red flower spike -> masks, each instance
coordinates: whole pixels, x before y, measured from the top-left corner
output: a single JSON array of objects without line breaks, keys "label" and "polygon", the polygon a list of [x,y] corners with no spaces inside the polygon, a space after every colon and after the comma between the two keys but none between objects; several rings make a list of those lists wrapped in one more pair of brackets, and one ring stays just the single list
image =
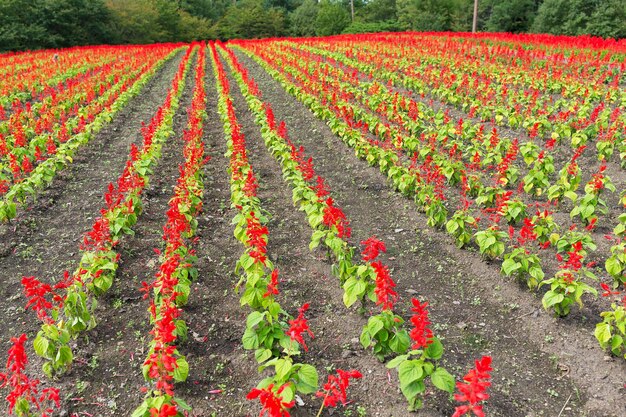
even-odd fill
[{"label": "red flower spike", "polygon": [[346,392],[349,385],[349,379],[358,379],[362,378],[362,374],[358,370],[345,371],[338,369],[336,375],[329,375],[327,382],[323,387],[323,391],[318,391],[315,396],[324,398],[324,407],[335,407],[341,402],[344,406],[347,402],[347,396]]},{"label": "red flower spike", "polygon": [[163,404],[160,409],[152,408],[150,410],[150,417],[174,417],[178,415],[178,411],[176,406],[174,405],[167,404]]},{"label": "red flower spike", "polygon": [[[39,392],[39,388],[40,381],[36,379],[32,380],[24,373],[28,360],[25,350],[24,345],[27,340],[26,334],[23,334],[17,338],[11,338],[12,347],[8,350],[8,356],[6,368],[7,373],[0,373],[1,388],[8,385],[11,390],[7,396],[6,399],[9,404],[9,414],[11,414],[18,402],[25,400],[31,409],[40,410],[44,410],[41,416],[50,415],[53,411],[53,407],[60,407],[59,390],[55,388],[46,388]],[[54,403],[54,406],[45,407],[48,402]]]},{"label": "red flower spike", "polygon": [[414,313],[410,320],[414,327],[410,333],[410,337],[414,342],[412,346],[413,349],[419,349],[428,347],[433,341],[433,335],[431,329],[427,327],[432,323],[429,321],[427,308],[428,306],[428,302],[420,304],[419,300],[414,298],[411,300],[414,307],[410,310]]},{"label": "red flower spike", "polygon": [[271,274],[271,280],[267,287],[267,292],[263,294],[263,297],[266,298],[272,295],[277,295],[279,294],[278,287],[278,269],[274,269]]},{"label": "red flower spike", "polygon": [[258,417],[263,417],[266,413],[268,417],[290,417],[288,410],[295,405],[295,401],[287,402],[282,401],[281,392],[289,385],[287,384],[282,385],[278,390],[274,391],[274,384],[271,384],[262,389],[254,388],[249,392],[246,398],[249,400],[253,400],[258,398],[263,408]]},{"label": "red flower spike", "polygon": [[393,289],[396,285],[390,276],[388,267],[384,265],[379,261],[377,261],[370,264],[375,269],[376,277],[375,281],[376,283],[375,293],[377,297],[376,304],[381,306],[383,310],[392,310],[399,295]]},{"label": "red flower spike", "polygon": [[291,340],[295,341],[302,345],[305,351],[308,351],[308,347],[306,345],[303,337],[303,333],[308,333],[313,340],[314,336],[308,325],[307,320],[304,316],[304,314],[309,308],[309,303],[305,303],[299,310],[299,314],[297,318],[289,321],[290,326],[287,333]]},{"label": "red flower spike", "polygon": [[491,380],[490,372],[492,371],[491,364],[491,356],[484,356],[475,362],[475,368],[469,371],[463,378],[466,383],[461,382],[457,382],[456,386],[459,393],[454,395],[455,402],[467,402],[467,405],[457,406],[452,417],[459,417],[463,415],[472,413],[478,417],[484,417],[483,405],[481,403],[490,397],[486,392],[487,388],[491,385],[490,378]]},{"label": "red flower spike", "polygon": [[377,236],[373,236],[360,243],[365,246],[362,252],[363,261],[368,262],[373,260],[378,257],[380,252],[386,253],[386,247],[384,243],[380,240],[375,237]]}]

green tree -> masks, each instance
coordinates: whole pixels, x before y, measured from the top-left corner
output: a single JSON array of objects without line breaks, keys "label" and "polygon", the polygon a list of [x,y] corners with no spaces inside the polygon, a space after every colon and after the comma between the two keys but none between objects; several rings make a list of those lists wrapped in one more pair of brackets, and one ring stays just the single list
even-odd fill
[{"label": "green tree", "polygon": [[220,39],[245,38],[258,38],[282,36],[286,34],[286,20],[284,10],[276,8],[265,9],[262,0],[245,0],[240,3],[229,7],[221,20],[219,21],[216,29]]},{"label": "green tree", "polygon": [[316,33],[316,20],[318,12],[318,3],[314,0],[304,0],[304,2],[289,15],[290,25],[290,31],[293,36],[314,36]]},{"label": "green tree", "polygon": [[160,16],[158,11],[151,0],[108,0],[107,5],[112,14],[112,25],[113,31],[117,34],[118,42],[123,43],[135,43],[140,44],[162,42],[167,39],[167,34],[159,24],[159,20]]},{"label": "green tree", "polygon": [[329,0],[323,0],[319,5],[319,10],[315,22],[315,31],[318,36],[327,36],[341,33],[351,22],[351,18],[350,14],[342,4],[330,2]]},{"label": "green tree", "polygon": [[608,0],[605,4],[598,7],[593,13],[585,29],[587,33],[598,36],[617,38],[626,38],[626,2],[619,0]]},{"label": "green tree", "polygon": [[583,33],[597,4],[596,0],[545,0],[538,10],[537,15],[533,23],[532,28],[532,32],[572,35],[575,35]]},{"label": "green tree", "polygon": [[493,32],[509,32],[516,33],[528,31],[535,17],[537,10],[537,5],[535,0],[504,0],[494,4],[489,17],[486,23],[486,30]]},{"label": "green tree", "polygon": [[364,22],[372,22],[395,21],[397,20],[396,11],[396,0],[371,0],[365,4],[363,8],[358,12],[357,16]]},{"label": "green tree", "polygon": [[0,51],[32,49],[47,47],[46,40],[47,31],[42,23],[43,17],[43,10],[32,2],[27,0],[5,0],[0,2]]},{"label": "green tree", "polygon": [[102,0],[45,0],[36,2],[25,0],[1,0],[0,5],[0,49],[5,50],[34,49],[106,43],[110,42],[112,35],[109,25],[111,17],[109,11]]},{"label": "green tree", "polygon": [[402,27],[408,30],[423,31],[447,31],[452,30],[454,20],[455,12],[460,5],[459,0],[397,0],[396,4],[398,20]]}]

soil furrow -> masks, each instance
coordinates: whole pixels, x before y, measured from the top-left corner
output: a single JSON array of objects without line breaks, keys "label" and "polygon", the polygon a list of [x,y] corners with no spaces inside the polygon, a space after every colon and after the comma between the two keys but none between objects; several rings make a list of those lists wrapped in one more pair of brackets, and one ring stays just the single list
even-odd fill
[{"label": "soil furrow", "polygon": [[24,313],[22,309],[14,306],[15,300],[24,305],[20,280],[23,275],[33,275],[45,282],[55,281],[62,277],[64,269],[73,271],[80,257],[79,248],[84,232],[90,229],[104,204],[103,196],[108,184],[115,181],[121,172],[128,157],[130,144],[141,142],[141,122],[149,120],[156,111],[170,85],[182,56],[182,52],[165,64],[146,86],[141,95],[133,99],[108,126],[104,127],[78,154],[68,169],[60,173],[49,188],[43,191],[35,202],[14,221],[0,227],[0,309],[5,312],[5,324],[1,331],[3,341],[19,332],[33,332],[39,325],[32,312]]},{"label": "soil furrow", "polygon": [[[497,266],[484,264],[476,255],[454,248],[445,234],[423,227],[427,221],[415,211],[413,204],[392,191],[381,174],[360,160],[321,122],[302,105],[290,96],[253,61],[238,54],[260,86],[264,99],[272,104],[277,118],[286,120],[295,142],[302,144],[313,158],[318,173],[326,178],[339,206],[343,208],[352,223],[354,243],[375,234],[386,242],[389,250],[386,259],[391,267],[407,311],[406,302],[416,294],[430,300],[435,333],[444,337],[444,344],[451,355],[445,355],[447,368],[458,376],[463,374],[482,353],[494,356],[495,372],[491,398],[487,407],[489,414],[498,416],[557,415],[566,399],[573,394],[562,416],[606,416],[623,414],[624,394],[622,387],[625,365],[604,355],[590,333],[592,324],[581,326],[570,321],[557,321],[540,309],[540,301],[520,287],[505,281],[500,277]],[[443,400],[436,407],[448,414],[452,409]],[[384,401],[384,397],[376,394],[375,399]]]},{"label": "soil furrow", "polygon": [[[75,397],[81,397],[84,401],[76,402],[68,412],[86,412],[100,416],[130,415],[141,403],[143,396],[140,388],[146,384],[141,373],[141,368],[147,353],[150,329],[147,300],[142,300],[141,281],[152,282],[159,267],[159,259],[154,249],[163,249],[162,235],[170,200],[179,174],[179,165],[185,161],[182,152],[184,144],[182,139],[183,131],[187,126],[187,110],[191,103],[194,86],[194,72],[196,58],[192,58],[179,106],[173,120],[173,134],[162,147],[162,153],[143,196],[143,210],[134,228],[135,235],[124,239],[117,248],[121,255],[121,261],[112,289],[99,300],[101,304],[98,327],[87,334],[85,340],[80,340],[76,354],[83,362],[77,366],[72,378],[67,378],[66,393],[73,392]],[[165,93],[155,99],[160,103],[165,99]],[[80,380],[83,385],[75,385],[76,380]]]}]

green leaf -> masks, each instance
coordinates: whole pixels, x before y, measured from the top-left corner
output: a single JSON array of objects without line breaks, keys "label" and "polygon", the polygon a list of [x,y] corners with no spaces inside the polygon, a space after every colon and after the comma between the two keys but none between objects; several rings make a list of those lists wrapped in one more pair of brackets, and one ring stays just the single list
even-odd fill
[{"label": "green leaf", "polygon": [[511,274],[522,266],[521,263],[517,262],[512,258],[508,258],[503,261],[502,268],[502,272],[503,272],[505,276],[510,276]]},{"label": "green leaf", "polygon": [[283,359],[279,359],[276,363],[275,367],[277,379],[282,380],[280,381],[285,380],[285,378],[290,372],[292,368],[292,364],[290,360]]},{"label": "green leaf", "polygon": [[255,349],[259,347],[259,342],[257,334],[253,330],[248,328],[244,333],[243,337],[242,338],[242,342],[244,349],[248,350]]},{"label": "green leaf", "polygon": [[433,339],[433,343],[430,344],[424,351],[425,356],[428,358],[432,359],[437,360],[441,358],[443,354],[443,346],[441,342],[440,342],[438,338],[434,337]]},{"label": "green leaf", "polygon": [[148,412],[148,408],[149,408],[147,403],[144,399],[144,402],[136,409],[135,410],[131,416],[132,417],[142,417]]},{"label": "green leaf", "polygon": [[611,327],[609,323],[603,322],[597,324],[594,334],[596,338],[602,347],[605,348],[607,344],[611,338]]},{"label": "green leaf", "polygon": [[318,384],[318,379],[319,379],[317,371],[313,365],[303,364],[298,372],[299,382],[296,386],[297,391],[301,392],[303,394],[311,394],[316,392]]},{"label": "green leaf", "polygon": [[257,362],[258,363],[262,363],[272,357],[272,351],[269,349],[257,349],[255,352],[255,358]]},{"label": "green leaf", "polygon": [[401,386],[401,390],[404,395],[407,399],[409,401],[413,400],[417,396],[425,391],[425,385],[423,381],[415,381],[411,383],[403,386]]},{"label": "green leaf", "polygon": [[56,362],[62,365],[67,365],[71,363],[73,359],[73,355],[71,350],[69,346],[61,346],[56,356]]},{"label": "green leaf", "polygon": [[397,333],[393,336],[389,342],[389,347],[396,353],[405,353],[408,349],[410,343],[410,339],[406,331],[402,331]]},{"label": "green leaf", "polygon": [[367,326],[365,326],[362,331],[360,337],[360,341],[361,345],[365,348],[368,348],[371,344],[371,337]]},{"label": "green leaf", "polygon": [[621,276],[623,268],[617,257],[613,256],[606,260],[605,265],[606,271],[613,277],[617,277]]},{"label": "green leaf", "polygon": [[38,335],[34,341],[33,343],[34,349],[37,355],[41,357],[46,357],[47,349],[48,351],[49,342],[48,340],[40,335]]},{"label": "green leaf", "polygon": [[402,363],[407,360],[408,356],[409,355],[400,355],[390,361],[386,364],[386,367],[390,369],[395,368],[396,368]]},{"label": "green leaf", "polygon": [[262,321],[263,321],[265,314],[261,312],[255,311],[248,315],[246,322],[246,327],[250,328],[251,329]]},{"label": "green leaf", "polygon": [[439,389],[443,391],[449,392],[451,395],[454,391],[455,387],[455,380],[453,376],[448,373],[448,371],[443,368],[439,367],[431,374],[431,380],[433,384]]},{"label": "green leaf", "polygon": [[177,366],[174,370],[174,380],[178,382],[183,382],[187,379],[189,372],[189,365],[184,356],[180,356],[176,361]]},{"label": "green leaf", "polygon": [[563,294],[557,293],[553,291],[547,291],[542,300],[542,303],[545,309],[547,309],[552,306],[561,303],[564,299],[565,298]]},{"label": "green leaf", "polygon": [[421,380],[423,375],[423,370],[420,361],[416,360],[408,360],[401,363],[398,367],[399,379],[402,387],[410,384],[415,381]]}]

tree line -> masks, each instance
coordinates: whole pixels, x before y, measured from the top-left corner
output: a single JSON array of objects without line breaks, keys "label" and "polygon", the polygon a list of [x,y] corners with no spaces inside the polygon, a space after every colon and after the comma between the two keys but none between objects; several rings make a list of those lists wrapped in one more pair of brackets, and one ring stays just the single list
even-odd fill
[{"label": "tree line", "polygon": [[[131,44],[189,41],[204,39],[254,38],[284,36],[324,36],[342,33],[353,33],[412,30],[417,31],[471,31],[474,0],[37,0],[0,0],[0,51],[66,47],[76,45],[111,44]],[[605,37],[626,38],[626,0],[479,0],[478,30],[493,32],[528,32],[573,35],[588,34]]]}]

